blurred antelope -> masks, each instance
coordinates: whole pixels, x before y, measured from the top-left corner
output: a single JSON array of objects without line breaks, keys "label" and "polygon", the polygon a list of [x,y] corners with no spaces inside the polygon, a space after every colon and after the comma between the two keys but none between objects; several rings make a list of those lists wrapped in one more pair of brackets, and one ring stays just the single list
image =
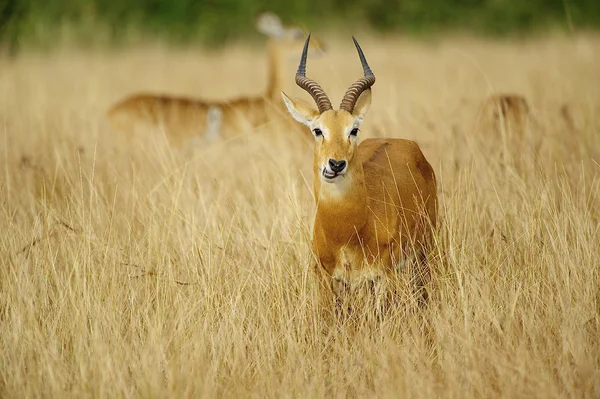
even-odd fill
[{"label": "blurred antelope", "polygon": [[296,83],[310,94],[316,103],[318,110],[298,100],[293,100],[282,92],[283,99],[293,118],[309,127],[316,141],[313,162],[315,200],[317,208],[314,224],[312,247],[318,259],[318,269],[325,272],[335,293],[340,297],[344,292],[367,284],[380,286],[385,277],[392,277],[406,265],[408,260],[416,258],[421,267],[422,276],[428,276],[424,256],[431,242],[433,229],[436,223],[437,203],[435,174],[416,142],[402,139],[366,139],[358,146],[358,132],[371,103],[371,87],[375,82],[375,78],[357,41],[353,38],[362,65],[364,76],[351,85],[345,94],[338,110],[334,110],[328,97],[319,84],[306,76],[306,61],[310,34],[303,50],[296,76]]},{"label": "blurred antelope", "polygon": [[[151,128],[162,128],[170,141],[175,144],[186,142],[191,138],[201,136],[210,141],[220,137],[224,131],[236,132],[245,127],[256,127],[268,122],[271,118],[282,115],[285,111],[278,97],[282,87],[282,79],[286,56],[292,51],[302,47],[304,36],[303,31],[296,27],[285,27],[277,15],[270,13],[262,13],[257,17],[256,24],[257,29],[268,37],[267,46],[268,65],[267,69],[268,79],[267,88],[263,94],[252,97],[241,97],[229,100],[219,101],[151,94],[135,94],[120,101],[109,109],[107,114],[111,128],[115,131],[133,134],[139,130]],[[311,47],[319,51],[324,51],[324,45],[316,40]]]},{"label": "blurred antelope", "polygon": [[530,108],[525,98],[519,95],[513,94],[496,94],[489,97],[482,103],[478,117],[477,127],[479,131],[493,132],[500,135],[504,133],[511,138],[515,137],[519,138],[524,136],[531,116]]},{"label": "blurred antelope", "polygon": [[532,163],[540,152],[545,137],[547,137],[547,133],[535,116],[527,101],[523,96],[515,94],[494,94],[485,99],[481,105],[476,122],[476,137],[486,154],[487,163],[491,161],[492,154],[498,156],[498,165],[513,171],[525,171],[531,169]]}]

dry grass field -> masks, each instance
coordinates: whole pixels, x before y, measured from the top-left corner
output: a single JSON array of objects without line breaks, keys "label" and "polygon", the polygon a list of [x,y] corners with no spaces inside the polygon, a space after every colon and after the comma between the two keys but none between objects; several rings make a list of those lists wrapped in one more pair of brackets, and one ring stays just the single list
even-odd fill
[{"label": "dry grass field", "polygon": [[[24,51],[17,59],[0,61],[0,397],[511,397],[600,397],[600,58],[600,36],[583,35],[494,42],[457,37],[422,44],[401,38],[359,38],[375,74],[374,103],[361,132],[362,137],[385,136],[417,139],[438,177],[440,221],[430,262],[432,277],[428,307],[400,306],[381,320],[358,318],[336,319],[318,299],[309,242],[313,215],[311,137],[274,122],[223,142],[170,149],[161,135],[153,133],[131,144],[109,131],[103,113],[114,101],[131,92],[152,91],[215,98],[262,92],[265,81],[263,48],[238,45],[216,52],[156,45],[116,51],[63,49],[44,54]],[[331,38],[327,55],[309,59],[308,74],[323,84],[336,106],[346,88],[362,72],[350,38]],[[532,110],[532,122],[521,136],[476,125],[479,104],[491,93],[524,95]],[[309,98],[293,81],[297,57],[290,61],[287,94]]]}]

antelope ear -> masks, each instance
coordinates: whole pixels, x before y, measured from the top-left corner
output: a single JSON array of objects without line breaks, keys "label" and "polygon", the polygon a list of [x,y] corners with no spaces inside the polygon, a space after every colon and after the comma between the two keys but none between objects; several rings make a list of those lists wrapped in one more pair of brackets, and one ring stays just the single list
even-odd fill
[{"label": "antelope ear", "polygon": [[369,88],[362,93],[357,101],[353,111],[352,115],[361,120],[362,120],[370,108],[372,97],[371,89]]},{"label": "antelope ear", "polygon": [[309,127],[319,115],[319,112],[305,103],[299,100],[294,100],[290,98],[283,92],[281,92],[283,100],[289,112],[295,120],[304,124]]}]

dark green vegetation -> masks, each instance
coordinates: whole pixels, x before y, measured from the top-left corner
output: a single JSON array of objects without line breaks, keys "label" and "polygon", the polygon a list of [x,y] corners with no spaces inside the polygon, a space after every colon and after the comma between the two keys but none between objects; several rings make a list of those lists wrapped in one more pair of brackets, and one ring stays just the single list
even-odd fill
[{"label": "dark green vegetation", "polygon": [[312,30],[370,28],[381,32],[396,31],[419,35],[451,31],[462,31],[491,35],[517,34],[549,29],[571,30],[600,27],[600,1],[594,0],[345,0],[93,0],[0,0],[0,41],[14,48],[24,42],[40,45],[55,43],[66,36],[82,44],[97,43],[120,43],[146,37],[159,38],[178,43],[200,40],[206,44],[220,44],[228,40],[255,35],[252,17],[262,10],[275,11],[286,21],[303,24]]}]

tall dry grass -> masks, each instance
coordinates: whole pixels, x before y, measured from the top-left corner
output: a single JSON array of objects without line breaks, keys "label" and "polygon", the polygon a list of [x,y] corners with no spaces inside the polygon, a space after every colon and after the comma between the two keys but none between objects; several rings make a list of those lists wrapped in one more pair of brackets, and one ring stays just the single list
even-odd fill
[{"label": "tall dry grass", "polygon": [[[382,41],[366,38],[360,41],[379,80],[374,87],[374,103],[362,134],[416,139],[435,168],[440,185],[440,220],[435,250],[429,261],[433,274],[428,307],[412,313],[401,307],[381,321],[334,320],[317,300],[309,243],[313,213],[310,141],[274,123],[209,147],[171,149],[158,134],[128,147],[107,129],[102,114],[109,104],[128,92],[148,89],[215,98],[261,91],[264,80],[262,52],[238,46],[215,54],[153,46],[116,53],[60,51],[49,54],[25,53],[14,61],[0,60],[1,177],[0,182],[0,397],[236,397],[596,397],[600,396],[600,108],[598,36],[580,36],[513,42],[486,42],[455,37],[427,45],[395,38]],[[530,102],[538,124],[517,140],[473,128],[479,101],[493,91],[522,93]],[[332,53],[309,62],[309,71],[336,100],[361,71],[350,40],[331,42]],[[302,95],[293,85],[294,58],[290,63],[289,94]]]}]

